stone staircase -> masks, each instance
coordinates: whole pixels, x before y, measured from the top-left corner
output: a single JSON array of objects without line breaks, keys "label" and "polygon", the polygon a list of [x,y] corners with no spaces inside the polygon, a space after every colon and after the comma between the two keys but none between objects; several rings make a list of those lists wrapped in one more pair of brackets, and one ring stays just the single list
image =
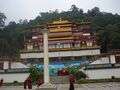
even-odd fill
[{"label": "stone staircase", "polygon": [[53,84],[68,84],[69,82],[69,76],[53,76],[51,77],[50,78],[50,82]]}]

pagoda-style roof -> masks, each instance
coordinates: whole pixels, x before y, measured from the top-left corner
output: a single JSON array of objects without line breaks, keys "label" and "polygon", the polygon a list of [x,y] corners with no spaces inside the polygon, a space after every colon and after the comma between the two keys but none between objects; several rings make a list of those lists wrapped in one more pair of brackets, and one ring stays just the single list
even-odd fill
[{"label": "pagoda-style roof", "polygon": [[[69,26],[69,24],[72,25],[74,23],[67,20],[60,20],[62,19],[54,21],[51,23],[49,23],[42,25],[39,24],[29,27],[33,29],[39,28],[43,29],[44,28],[51,27],[52,24],[53,25],[58,25]],[[85,24],[91,24],[91,22],[87,21],[83,21],[83,19],[80,23],[76,23],[76,25]],[[53,27],[55,26],[52,26]]]},{"label": "pagoda-style roof", "polygon": [[70,23],[66,20],[59,20],[57,21],[53,21],[53,24],[57,24],[66,23]]},{"label": "pagoda-style roof", "polygon": [[48,25],[55,25],[58,24],[56,25],[61,24],[72,24],[72,22],[70,22],[67,20],[60,20],[62,19],[55,21],[51,22],[53,23],[48,23]]}]

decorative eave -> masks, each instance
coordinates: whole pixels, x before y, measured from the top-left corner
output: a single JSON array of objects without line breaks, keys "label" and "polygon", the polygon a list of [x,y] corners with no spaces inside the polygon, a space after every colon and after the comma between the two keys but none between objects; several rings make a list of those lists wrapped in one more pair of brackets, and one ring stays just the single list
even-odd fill
[{"label": "decorative eave", "polygon": [[74,23],[67,21],[69,20],[60,20],[62,19],[54,21],[51,23],[47,23],[47,25],[55,25],[68,24],[72,24]]},{"label": "decorative eave", "polygon": [[[63,42],[62,41],[70,40],[75,41],[96,41],[97,37],[96,39],[96,36],[88,36],[90,37],[86,36],[79,36],[81,38],[78,38],[80,39],[74,38],[78,36],[74,36],[73,37],[69,36],[71,37],[67,37],[55,38],[50,38],[49,36],[49,41],[53,42],[52,41],[54,42],[59,41]],[[28,44],[26,43],[32,44],[40,42],[40,43],[44,42],[41,40],[44,38],[40,37],[42,38],[32,39],[30,39],[24,40],[23,44]]]},{"label": "decorative eave", "polygon": [[37,39],[30,39],[24,40],[23,44],[24,42],[24,44],[27,43],[33,44],[34,43],[42,42],[43,41],[39,38]]},{"label": "decorative eave", "polygon": [[120,51],[110,51],[106,53],[102,53],[101,56],[100,54],[98,58],[105,57],[109,57],[111,55],[118,55],[119,54],[120,56]]},{"label": "decorative eave", "polygon": [[15,61],[15,58],[6,56],[0,56],[0,61]]},{"label": "decorative eave", "polygon": [[120,50],[116,51],[110,51],[106,54],[110,55],[113,55],[120,54]]}]

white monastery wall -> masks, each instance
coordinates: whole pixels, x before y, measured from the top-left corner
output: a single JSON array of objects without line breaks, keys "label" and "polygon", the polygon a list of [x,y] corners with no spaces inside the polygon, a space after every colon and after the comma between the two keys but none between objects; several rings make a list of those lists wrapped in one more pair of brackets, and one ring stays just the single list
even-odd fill
[{"label": "white monastery wall", "polygon": [[24,68],[30,68],[28,67],[22,63],[16,62],[12,62],[11,65],[11,69]]},{"label": "white monastery wall", "polygon": [[5,83],[8,82],[12,82],[16,81],[20,82],[24,82],[29,75],[29,73],[3,73],[5,74],[0,74],[0,78],[4,78],[3,79]]},{"label": "white monastery wall", "polygon": [[[68,51],[54,52],[49,52],[49,57],[59,57],[62,56],[60,57],[71,56],[81,56],[94,55],[99,55],[100,54],[100,50],[99,49],[95,49],[93,50],[87,50],[73,51]],[[27,59],[32,58],[43,58],[43,53],[21,53],[20,56],[21,59],[29,58]]]},{"label": "white monastery wall", "polygon": [[110,63],[109,57],[103,57],[101,58],[100,58],[90,64],[106,64]]},{"label": "white monastery wall", "polygon": [[89,70],[85,70],[85,72],[87,75],[89,79],[101,79],[112,78],[110,77],[115,76],[115,78],[120,78],[120,68],[113,68],[109,69],[99,69]]}]

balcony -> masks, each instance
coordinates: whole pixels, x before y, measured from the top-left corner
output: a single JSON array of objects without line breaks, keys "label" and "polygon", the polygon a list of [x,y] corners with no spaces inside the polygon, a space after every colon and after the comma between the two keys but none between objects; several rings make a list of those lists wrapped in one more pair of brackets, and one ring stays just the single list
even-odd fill
[{"label": "balcony", "polygon": [[[49,48],[49,51],[51,52],[54,51],[52,52],[57,51],[65,51],[78,50],[83,50],[96,49],[100,49],[100,46],[96,46],[98,45],[94,46],[87,46],[77,47],[73,47],[59,48]],[[43,52],[43,49],[38,49],[30,50],[22,49],[24,50],[20,50],[20,53],[35,52]]]}]

